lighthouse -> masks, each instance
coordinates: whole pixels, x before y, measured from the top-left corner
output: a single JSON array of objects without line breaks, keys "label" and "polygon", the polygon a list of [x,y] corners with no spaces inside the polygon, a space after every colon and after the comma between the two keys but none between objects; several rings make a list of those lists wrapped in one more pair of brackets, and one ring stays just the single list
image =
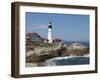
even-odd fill
[{"label": "lighthouse", "polygon": [[52,23],[50,22],[48,26],[48,43],[52,43],[53,42],[52,37]]}]

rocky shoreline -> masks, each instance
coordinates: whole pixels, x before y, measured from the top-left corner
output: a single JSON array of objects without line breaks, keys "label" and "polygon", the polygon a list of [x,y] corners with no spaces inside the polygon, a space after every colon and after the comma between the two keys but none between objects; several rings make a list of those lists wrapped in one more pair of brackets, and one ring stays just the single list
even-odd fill
[{"label": "rocky shoreline", "polygon": [[39,44],[32,46],[27,50],[26,55],[26,63],[30,64],[30,66],[32,62],[33,63],[37,65],[41,65],[42,62],[42,65],[44,61],[52,58],[58,57],[73,56],[82,56],[89,53],[89,48],[86,47],[79,43],[74,43],[67,46],[66,44],[66,47],[63,43],[55,44],[50,45],[52,44],[42,43],[40,44],[39,42]]}]

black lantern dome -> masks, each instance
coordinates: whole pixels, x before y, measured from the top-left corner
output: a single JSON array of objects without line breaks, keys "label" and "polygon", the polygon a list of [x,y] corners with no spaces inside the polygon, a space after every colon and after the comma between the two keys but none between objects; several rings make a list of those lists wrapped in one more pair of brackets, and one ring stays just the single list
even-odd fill
[{"label": "black lantern dome", "polygon": [[48,28],[52,28],[52,23],[50,21]]}]

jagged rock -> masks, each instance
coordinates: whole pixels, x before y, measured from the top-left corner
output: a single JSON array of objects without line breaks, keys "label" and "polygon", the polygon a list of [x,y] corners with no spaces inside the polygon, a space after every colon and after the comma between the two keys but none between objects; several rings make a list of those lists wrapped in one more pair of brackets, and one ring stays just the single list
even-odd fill
[{"label": "jagged rock", "polygon": [[72,56],[70,55],[79,56],[83,56],[84,54],[88,54],[89,53],[89,49],[82,45],[78,43],[74,43],[70,45],[67,47],[63,47],[63,44],[61,43],[59,43],[57,47],[54,48],[50,47],[35,47],[33,51],[32,50],[27,52],[26,55],[26,62],[39,63],[51,58],[63,56]]},{"label": "jagged rock", "polygon": [[72,44],[71,44],[68,46],[67,47],[64,51],[62,55],[63,56],[72,56],[70,55],[77,56],[83,56],[84,54],[88,54],[89,53],[89,49],[83,45],[79,43],[74,43]]},{"label": "jagged rock", "polygon": [[[53,58],[54,57],[58,57],[59,55],[59,51],[61,50],[46,50],[45,52],[44,50],[43,54],[41,50],[39,53],[30,54],[32,55],[26,57],[26,62],[32,62],[37,63],[45,61],[47,59]],[[38,50],[37,49],[37,51],[38,51]]]},{"label": "jagged rock", "polygon": [[86,47],[79,43],[74,43],[68,46],[69,51],[70,50],[74,50],[78,49],[81,50],[86,48]]},{"label": "jagged rock", "polygon": [[58,48],[46,47],[35,47],[33,51],[31,50],[26,53],[26,62],[32,62],[37,63],[45,61],[47,59],[48,59],[59,56],[61,54],[60,50],[61,52],[61,44],[60,44],[56,47]]},{"label": "jagged rock", "polygon": [[63,54],[65,56],[72,56],[70,55],[77,56],[83,56],[84,54],[88,54],[89,52],[88,48],[84,49],[71,49],[73,50],[66,49]]}]

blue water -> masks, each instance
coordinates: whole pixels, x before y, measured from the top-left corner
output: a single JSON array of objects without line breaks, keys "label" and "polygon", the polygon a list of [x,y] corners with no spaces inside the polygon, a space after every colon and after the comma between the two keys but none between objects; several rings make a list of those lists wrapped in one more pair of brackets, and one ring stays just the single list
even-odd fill
[{"label": "blue water", "polygon": [[60,58],[56,58],[52,59],[46,61],[47,65],[52,66],[66,65],[80,65],[89,64],[90,63],[89,59],[90,61],[89,57],[85,57],[84,55],[84,57],[80,56],[78,57],[72,57],[68,58],[64,57],[66,58],[63,57],[59,59]]},{"label": "blue water", "polygon": [[87,41],[62,41],[67,45],[69,45],[75,43],[79,43],[83,45],[88,48],[90,47],[89,44],[89,42]]},{"label": "blue water", "polygon": [[54,60],[55,64],[58,65],[76,65],[89,64],[89,57],[76,57],[74,58],[65,59],[59,60]]}]

